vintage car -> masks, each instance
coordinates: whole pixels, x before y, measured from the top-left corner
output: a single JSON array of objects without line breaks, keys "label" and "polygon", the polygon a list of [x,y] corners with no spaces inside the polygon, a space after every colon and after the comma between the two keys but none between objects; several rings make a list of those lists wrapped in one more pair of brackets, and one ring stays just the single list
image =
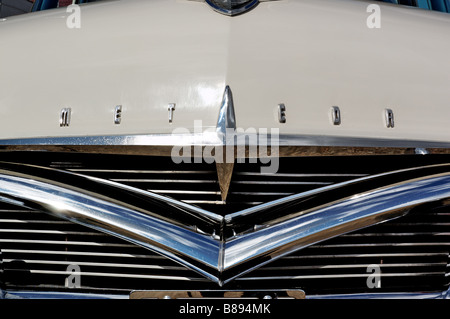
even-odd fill
[{"label": "vintage car", "polygon": [[264,1],[252,0],[119,0],[87,1],[57,8],[59,1],[37,0],[31,13],[0,18],[0,296],[4,298],[122,298],[235,297],[280,298],[444,298],[448,297],[450,249],[450,31],[449,0],[415,1],[295,0]]}]

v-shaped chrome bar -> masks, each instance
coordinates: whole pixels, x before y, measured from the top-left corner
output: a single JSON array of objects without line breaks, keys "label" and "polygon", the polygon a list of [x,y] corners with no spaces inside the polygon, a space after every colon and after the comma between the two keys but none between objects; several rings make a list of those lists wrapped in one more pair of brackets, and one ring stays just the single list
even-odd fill
[{"label": "v-shaped chrome bar", "polygon": [[61,170],[21,164],[0,163],[0,201],[38,210],[112,235],[149,249],[176,261],[221,285],[254,269],[312,244],[352,231],[402,216],[412,208],[421,204],[450,198],[450,165],[437,165],[401,170],[360,178],[287,197],[241,211],[222,216],[170,198],[106,180]]}]

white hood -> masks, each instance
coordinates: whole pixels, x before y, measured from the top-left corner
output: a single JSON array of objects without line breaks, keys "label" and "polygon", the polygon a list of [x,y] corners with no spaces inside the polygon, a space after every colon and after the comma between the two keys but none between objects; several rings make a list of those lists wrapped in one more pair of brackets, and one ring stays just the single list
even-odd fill
[{"label": "white hood", "polygon": [[[381,4],[381,29],[367,28],[369,2],[350,0],[290,0],[263,2],[246,14],[230,17],[216,13],[204,2],[177,0],[119,0],[99,2],[81,6],[81,29],[68,29],[66,22],[71,13],[58,9],[11,18],[0,22],[0,140],[32,138],[156,134],[169,134],[179,127],[193,130],[194,122],[200,120],[204,129],[215,128],[225,88],[229,86],[233,92],[236,126],[240,128],[278,128],[283,136],[317,136],[334,138],[361,138],[403,141],[450,142],[450,65],[448,55],[450,51],[450,15],[411,8]],[[60,128],[59,117],[62,108],[71,108],[70,126]],[[341,125],[332,125],[331,106],[338,106],[341,112]],[[391,109],[395,117],[395,127],[387,128],[385,117],[385,109]],[[278,122],[277,107],[282,102],[286,107],[286,123]],[[122,122],[114,124],[114,110],[117,105],[122,105]],[[176,105],[171,124],[168,119],[168,106],[171,102]]]}]

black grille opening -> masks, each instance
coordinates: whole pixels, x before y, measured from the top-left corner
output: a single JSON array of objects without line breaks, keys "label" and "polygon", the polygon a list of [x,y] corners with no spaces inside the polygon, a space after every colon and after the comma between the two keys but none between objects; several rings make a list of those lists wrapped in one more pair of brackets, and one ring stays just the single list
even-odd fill
[{"label": "black grille opening", "polygon": [[182,162],[177,164],[170,157],[156,156],[70,153],[56,152],[41,152],[37,151],[30,153],[19,151],[15,152],[2,152],[2,161],[29,164],[59,169],[101,178],[149,191],[194,205],[213,212],[224,215],[294,194],[374,174],[419,166],[448,162],[448,157],[443,155],[352,156],[282,157],[278,159],[277,170],[275,174],[261,173],[261,169],[269,164],[258,161],[253,163],[249,158],[235,163],[229,191],[226,201],[222,200],[215,163],[195,163],[193,159],[190,163]]}]

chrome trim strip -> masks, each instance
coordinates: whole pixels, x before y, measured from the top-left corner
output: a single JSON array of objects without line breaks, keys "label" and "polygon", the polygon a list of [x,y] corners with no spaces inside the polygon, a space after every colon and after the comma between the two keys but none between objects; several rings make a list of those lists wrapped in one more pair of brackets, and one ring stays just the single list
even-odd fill
[{"label": "chrome trim strip", "polygon": [[360,174],[340,173],[332,173],[328,174],[312,173],[313,174],[307,173],[276,173],[252,172],[236,172],[233,174],[237,175],[250,176],[266,176],[287,177],[358,177],[367,176],[367,174]]},{"label": "chrome trim strip", "polygon": [[[216,174],[216,171],[211,171],[213,170],[207,171],[208,170],[203,171],[199,170],[197,171],[193,170],[189,171],[179,170],[160,170],[162,171],[154,170],[131,170],[123,169],[125,170],[113,169],[88,169],[83,168],[79,169],[73,168],[71,169],[67,169],[68,171],[77,172],[89,172],[112,173],[119,173],[142,174],[182,174],[180,175],[187,174]],[[352,176],[350,175],[346,174],[342,176]]]},{"label": "chrome trim strip", "polygon": [[409,241],[411,242],[393,243],[376,243],[354,244],[350,244],[328,245],[324,245],[320,247],[322,248],[347,247],[406,247],[410,246],[414,247],[421,246],[432,246],[436,245],[445,246],[450,246],[450,242],[421,242]]},{"label": "chrome trim strip", "polygon": [[[49,137],[21,138],[19,139],[0,139],[0,146],[29,146],[38,145],[61,146],[172,146],[176,145],[191,146],[201,145],[206,146],[225,146],[222,133],[223,127],[223,122],[219,122],[218,132],[209,132],[186,134],[149,134],[127,135],[71,136]],[[450,142],[444,141],[406,140],[375,138],[367,138],[340,136],[306,135],[286,134],[280,133],[277,137],[278,146],[306,146],[321,147],[360,147],[383,148],[409,148],[416,149],[450,148]],[[251,141],[259,141],[264,140],[270,147],[270,141],[274,141],[275,137],[272,139],[269,131],[267,135],[261,135],[257,134],[255,138],[249,133],[244,133],[236,132],[233,136],[229,136],[228,141],[233,138],[236,146],[251,146]],[[248,136],[252,138],[242,138]]]},{"label": "chrome trim strip", "polygon": [[[9,291],[0,289],[0,299],[130,299],[129,295],[120,295],[87,293],[63,292],[53,292],[31,291]],[[317,295],[306,295],[306,299],[450,299],[450,290],[440,292],[422,293],[376,293],[354,294]]]},{"label": "chrome trim strip", "polygon": [[3,298],[2,298],[0,289],[0,299],[129,299],[129,295],[120,295],[104,294],[88,293],[62,292],[55,292],[33,291],[3,291]]},{"label": "chrome trim strip", "polygon": [[354,259],[357,258],[363,258],[384,257],[382,256],[391,257],[409,257],[413,256],[414,257],[418,256],[423,257],[427,257],[434,256],[432,257],[441,256],[448,256],[448,252],[444,252],[420,253],[422,252],[416,253],[388,253],[382,252],[384,253],[365,253],[343,254],[335,255],[337,254],[304,255],[296,256],[298,255],[290,256],[286,256],[282,258],[286,260],[289,259],[311,259],[315,258],[319,259],[334,258],[341,258],[339,259],[350,258]]},{"label": "chrome trim strip", "polygon": [[325,295],[314,295],[306,296],[306,299],[450,299],[450,289],[445,291],[440,292],[424,293],[377,293],[355,294],[347,294]]},{"label": "chrome trim strip", "polygon": [[20,206],[37,209],[67,220],[113,235],[149,249],[178,262],[220,285],[228,282],[274,260],[311,245],[346,233],[405,215],[412,208],[421,204],[450,198],[450,163],[402,170],[356,179],[281,199],[233,214],[221,216],[160,195],[102,179],[54,169],[0,162],[0,200]]}]

